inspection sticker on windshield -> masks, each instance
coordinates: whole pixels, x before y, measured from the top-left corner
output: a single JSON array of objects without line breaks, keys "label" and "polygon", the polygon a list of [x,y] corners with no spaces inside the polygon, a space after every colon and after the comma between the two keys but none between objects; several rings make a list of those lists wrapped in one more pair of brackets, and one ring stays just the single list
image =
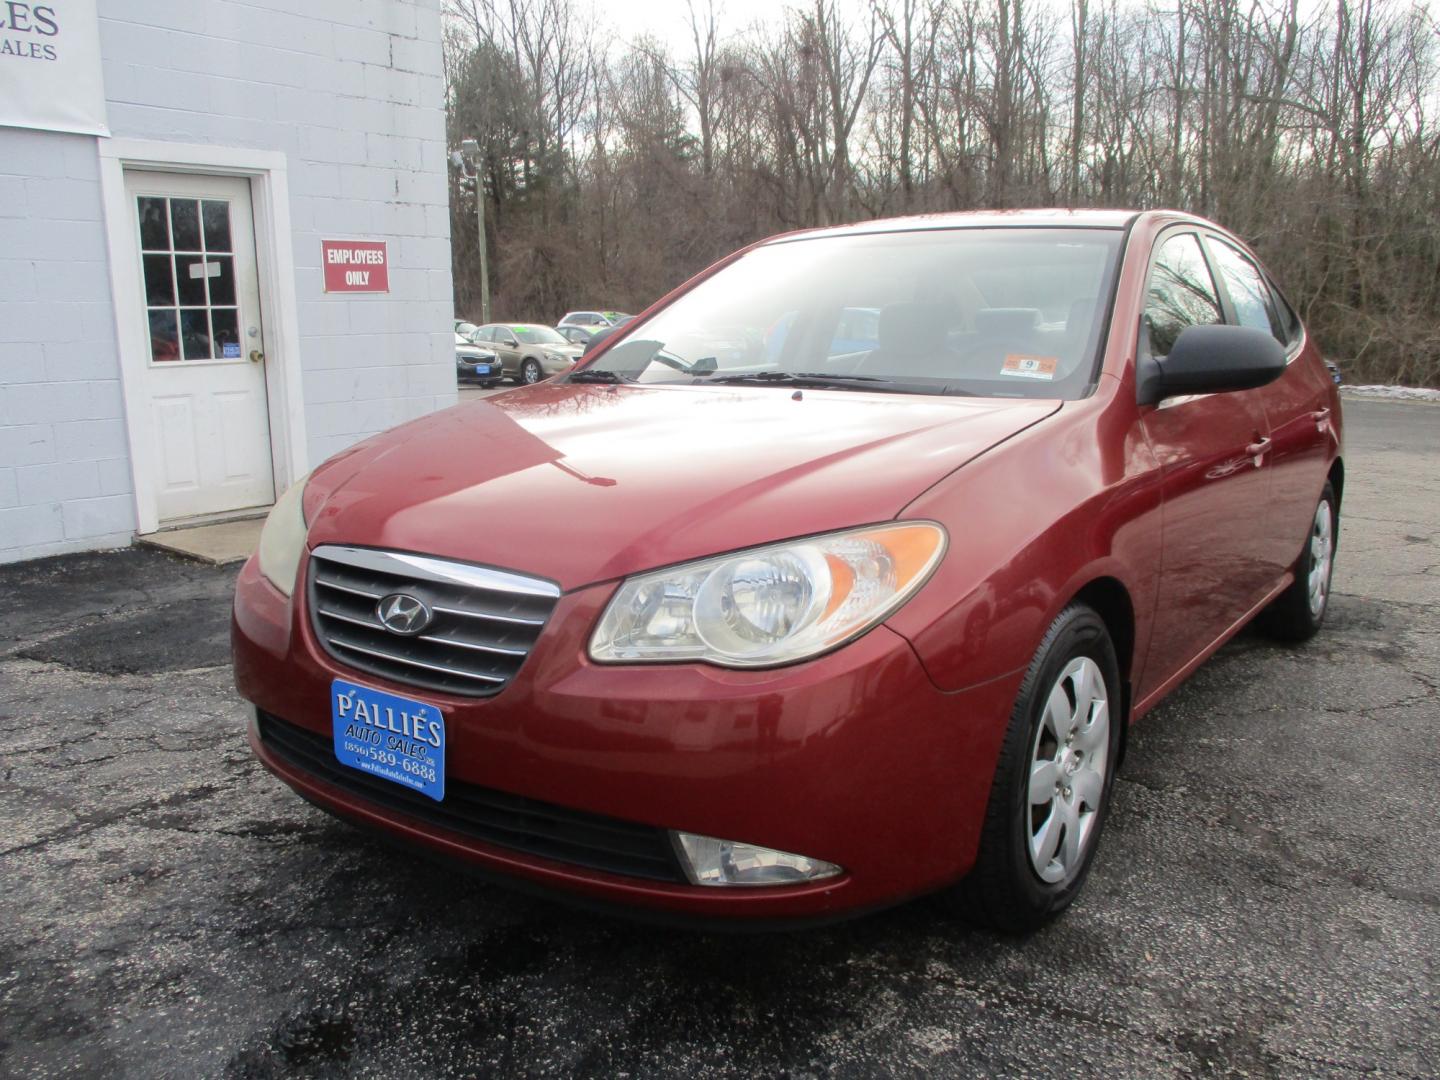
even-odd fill
[{"label": "inspection sticker on windshield", "polygon": [[1009,376],[1045,380],[1054,380],[1058,364],[1058,357],[1052,357],[1020,354],[1006,354],[1000,374]]},{"label": "inspection sticker on windshield", "polygon": [[336,678],[331,690],[334,752],[341,764],[405,786],[440,802],[444,796],[445,731],[443,715],[435,706]]}]

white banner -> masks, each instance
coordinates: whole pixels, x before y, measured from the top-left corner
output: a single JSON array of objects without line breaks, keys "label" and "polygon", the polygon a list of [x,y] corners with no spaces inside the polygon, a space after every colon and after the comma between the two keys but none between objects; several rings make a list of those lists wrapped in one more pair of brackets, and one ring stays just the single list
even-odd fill
[{"label": "white banner", "polygon": [[96,0],[40,0],[36,2],[7,2],[0,2],[0,126],[8,126],[107,135]]}]

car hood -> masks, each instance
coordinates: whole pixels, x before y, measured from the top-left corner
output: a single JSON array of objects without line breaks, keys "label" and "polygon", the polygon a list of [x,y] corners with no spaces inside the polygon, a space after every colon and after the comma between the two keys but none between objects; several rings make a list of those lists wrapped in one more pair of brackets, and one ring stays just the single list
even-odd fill
[{"label": "car hood", "polygon": [[928,397],[765,387],[617,387],[560,383],[537,385],[432,414],[359,444],[316,469],[304,497],[310,544],[341,543],[414,551],[506,568],[551,579],[568,589],[718,552],[892,518],[925,489],[967,461],[1059,409],[1057,401]]}]

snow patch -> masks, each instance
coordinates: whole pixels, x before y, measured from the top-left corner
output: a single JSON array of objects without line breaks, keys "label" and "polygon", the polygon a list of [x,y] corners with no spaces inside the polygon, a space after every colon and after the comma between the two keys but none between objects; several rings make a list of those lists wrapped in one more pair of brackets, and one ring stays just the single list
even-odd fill
[{"label": "snow patch", "polygon": [[1402,400],[1416,400],[1440,402],[1440,389],[1410,387],[1387,385],[1341,385],[1341,392],[1346,394]]}]

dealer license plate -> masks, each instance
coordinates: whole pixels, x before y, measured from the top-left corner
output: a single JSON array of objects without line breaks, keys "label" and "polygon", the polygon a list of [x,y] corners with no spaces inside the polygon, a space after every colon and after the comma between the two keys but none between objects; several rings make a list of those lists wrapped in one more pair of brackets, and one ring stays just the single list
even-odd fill
[{"label": "dealer license plate", "polygon": [[478,375],[490,375],[492,368],[489,364],[481,365],[477,364],[474,368],[475,373]]},{"label": "dealer license plate", "polygon": [[339,763],[410,788],[438,801],[444,798],[445,726],[439,707],[335,678],[331,687],[334,752]]}]

